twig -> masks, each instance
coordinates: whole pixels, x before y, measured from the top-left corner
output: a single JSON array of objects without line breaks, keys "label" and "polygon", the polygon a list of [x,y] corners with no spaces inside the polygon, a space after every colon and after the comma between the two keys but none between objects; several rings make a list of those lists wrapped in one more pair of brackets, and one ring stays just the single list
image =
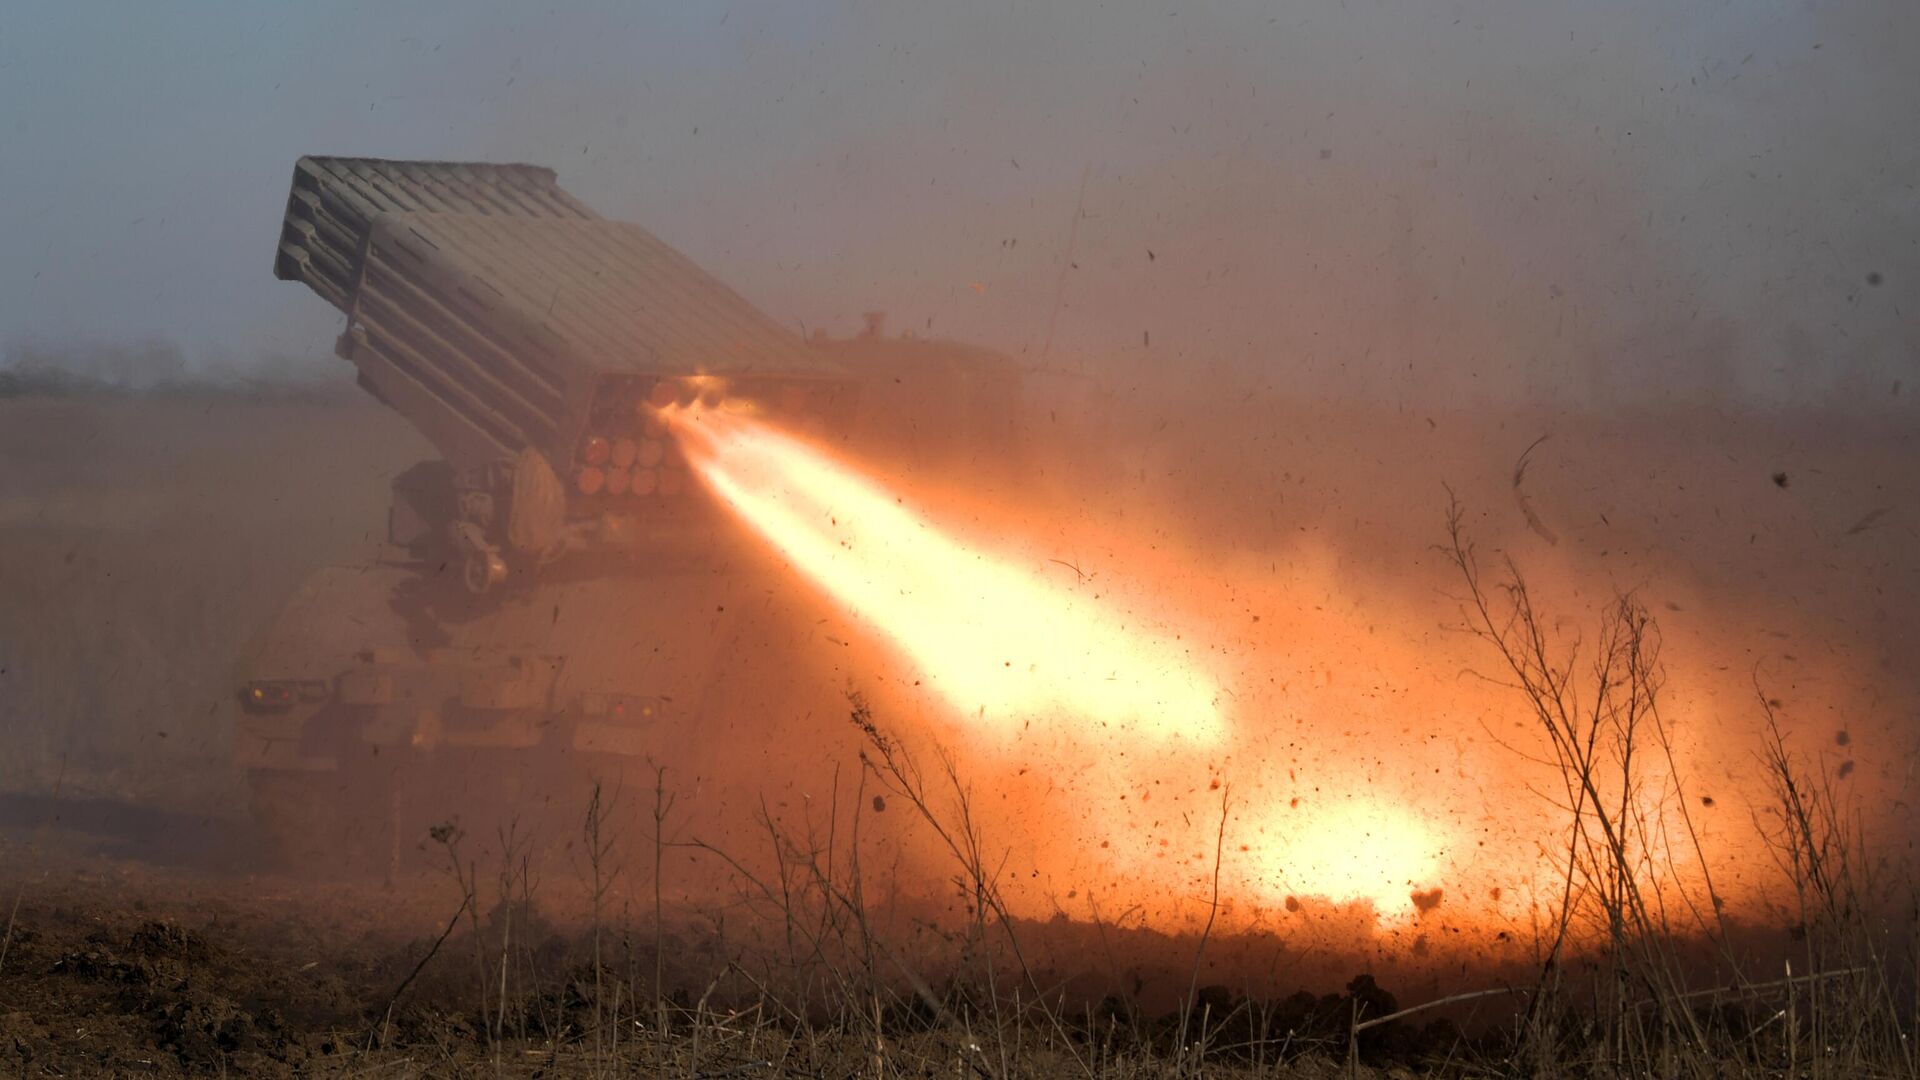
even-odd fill
[{"label": "twig", "polygon": [[1545,526],[1532,506],[1531,501],[1522,488],[1523,479],[1533,450],[1550,437],[1549,433],[1542,435],[1527,447],[1518,460],[1512,479],[1512,487],[1518,504],[1531,530],[1551,545],[1557,545],[1558,536]]},{"label": "twig", "polygon": [[1180,1035],[1177,1053],[1184,1056],[1186,1050],[1189,1019],[1197,996],[1198,982],[1206,948],[1219,909],[1219,881],[1225,829],[1229,811],[1231,784],[1222,788],[1222,810],[1216,838],[1216,852],[1213,866],[1212,887],[1208,916],[1198,943],[1188,994],[1182,1009]]},{"label": "twig", "polygon": [[1489,997],[1518,994],[1532,994],[1536,989],[1529,987],[1507,987],[1460,993],[1403,1009],[1392,1013],[1354,1024],[1354,1034],[1387,1023],[1430,1009],[1466,1001]]},{"label": "twig", "polygon": [[398,1000],[434,957],[457,926],[462,915],[466,912],[467,902],[464,897],[461,904],[454,913],[446,926],[430,948],[398,986],[390,997],[384,1009],[380,1041],[385,1046],[390,1035],[391,1017]]},{"label": "twig", "polygon": [[653,882],[654,996],[656,1027],[656,1039],[654,1061],[656,1069],[662,1068],[669,1013],[664,988],[663,913],[663,885],[662,878],[665,845],[664,826],[678,796],[668,796],[664,785],[665,765],[655,765],[655,800],[653,810]]},{"label": "twig", "polygon": [[[1799,976],[1792,976],[1760,983],[1743,983],[1683,993],[1677,996],[1682,1000],[1694,1000],[1738,992],[1748,994],[1756,991],[1811,984],[1829,979],[1866,974],[1869,969],[1865,967],[1855,967]],[[1642,1006],[1653,1002],[1643,1001],[1638,1004]]]}]

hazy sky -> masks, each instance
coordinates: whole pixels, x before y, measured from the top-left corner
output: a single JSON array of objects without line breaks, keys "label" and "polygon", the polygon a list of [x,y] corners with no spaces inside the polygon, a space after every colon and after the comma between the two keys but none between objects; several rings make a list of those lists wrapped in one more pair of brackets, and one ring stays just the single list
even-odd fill
[{"label": "hazy sky", "polygon": [[316,297],[269,274],[291,164],[302,153],[537,161],[603,213],[644,222],[789,323],[852,330],[863,308],[887,309],[894,323],[1038,355],[1057,308],[1060,355],[1149,350],[1179,363],[1235,362],[1280,378],[1382,394],[1622,394],[1651,381],[1687,393],[1732,386],[1749,395],[1912,393],[1920,350],[1920,6],[1905,0],[1826,3],[1502,0],[1488,3],[954,4],[776,2],[515,4],[40,4],[13,1],[0,14],[0,344],[169,338],[197,353],[324,355],[339,317]]}]

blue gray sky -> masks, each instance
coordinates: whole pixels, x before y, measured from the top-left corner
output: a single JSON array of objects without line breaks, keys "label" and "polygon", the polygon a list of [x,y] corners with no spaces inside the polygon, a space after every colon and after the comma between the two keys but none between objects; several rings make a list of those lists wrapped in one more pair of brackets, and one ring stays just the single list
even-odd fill
[{"label": "blue gray sky", "polygon": [[0,346],[84,347],[159,338],[216,363],[324,364],[338,317],[304,289],[270,278],[271,250],[293,160],[303,153],[537,161],[602,212],[646,223],[791,325],[851,331],[863,309],[886,309],[893,326],[976,340],[1049,364],[1115,356],[1248,371],[1277,384],[1392,400],[1524,396],[1605,401],[1649,395],[1892,400],[1920,383],[1920,7],[1900,0],[1689,2],[1437,2],[927,4],[744,0],[712,3],[102,4],[14,1],[0,15]]}]

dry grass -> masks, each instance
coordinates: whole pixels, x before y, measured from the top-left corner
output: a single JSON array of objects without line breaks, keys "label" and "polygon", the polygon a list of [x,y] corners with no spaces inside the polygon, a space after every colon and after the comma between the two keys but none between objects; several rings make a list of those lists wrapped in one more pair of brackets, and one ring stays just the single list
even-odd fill
[{"label": "dry grass", "polygon": [[[1661,702],[1658,624],[1630,595],[1609,604],[1586,642],[1557,643],[1518,566],[1482,568],[1455,514],[1445,550],[1457,560],[1469,618],[1564,782],[1553,794],[1566,815],[1562,900],[1542,938],[1535,979],[1482,1001],[1513,1002],[1517,1021],[1471,1040],[1406,1038],[1425,1018],[1472,1005],[1485,986],[1459,985],[1429,1012],[1386,1008],[1370,983],[1303,1002],[1214,999],[1201,984],[1199,950],[1179,1009],[1154,1018],[1124,998],[1077,1003],[1035,971],[1000,897],[1000,853],[1020,838],[983,834],[967,781],[937,747],[908,753],[857,700],[849,710],[866,733],[869,752],[808,822],[786,827],[763,813],[764,851],[708,849],[675,818],[671,776],[655,774],[651,791],[607,791],[583,811],[578,838],[503,836],[482,859],[451,829],[439,841],[449,884],[436,933],[366,999],[363,1019],[326,1059],[306,1059],[299,1071],[330,1075],[698,1076],[867,1075],[1066,1076],[1337,1075],[1403,1067],[1466,1075],[1915,1075],[1913,923],[1886,914],[1911,885],[1872,859],[1864,825],[1823,762],[1796,752],[1785,718],[1760,694],[1769,740],[1754,749],[1773,785],[1770,806],[1754,822],[1777,856],[1783,919],[1797,934],[1790,963],[1756,959],[1724,922],[1705,867],[1645,806],[1681,816],[1679,835],[1691,835],[1684,777],[1674,775]],[[44,539],[45,557],[11,574],[23,667],[120,673],[136,649],[90,630],[125,612],[127,595],[101,587],[76,603],[73,583],[57,575],[73,543],[65,531]],[[909,804],[947,852],[955,889],[968,898],[966,926],[948,939],[880,922],[865,808],[876,791]],[[557,847],[571,839],[581,883],[594,899],[586,955],[543,949],[537,846]],[[696,934],[677,924],[663,899],[673,853],[695,850],[737,871],[738,894]],[[226,658],[251,608],[199,600],[197,578],[141,606],[144,627],[209,627],[182,651]],[[39,681],[9,700],[25,715],[143,714],[108,694],[146,693],[147,680]],[[231,594],[279,595],[294,581],[291,570],[234,556]],[[159,711],[187,714],[225,683],[196,674]],[[33,954],[8,935],[5,984],[16,991]],[[156,1054],[162,1074],[212,1072],[200,1058],[172,1067]],[[74,616],[44,633],[39,621],[58,602]],[[275,544],[325,524],[317,508]],[[219,530],[258,546],[257,531],[233,521]],[[47,745],[20,756],[57,760],[63,747]],[[240,488],[242,469],[210,473]],[[1,1032],[0,1064],[18,1060]],[[1706,874],[1706,893],[1678,886]],[[315,561],[298,548],[287,564]]]},{"label": "dry grass", "polygon": [[[1779,972],[1749,970],[1714,897],[1682,887],[1682,868],[1703,872],[1698,844],[1675,851],[1660,815],[1686,805],[1659,705],[1662,681],[1657,625],[1629,595],[1603,611],[1589,656],[1575,643],[1558,646],[1516,566],[1485,579],[1455,508],[1445,549],[1462,576],[1468,617],[1537,721],[1563,786],[1554,793],[1568,816],[1560,906],[1543,932],[1533,983],[1494,990],[1468,988],[1402,1010],[1364,975],[1342,995],[1291,1003],[1212,999],[1199,983],[1208,934],[1201,934],[1186,995],[1173,1015],[1148,1019],[1125,1001],[1077,1002],[1036,976],[1002,892],[1003,849],[980,828],[972,790],[950,756],[933,746],[925,761],[882,728],[857,694],[849,714],[866,738],[858,775],[795,829],[761,811],[767,849],[755,859],[676,832],[666,774],[655,772],[647,851],[652,870],[651,965],[609,965],[602,938],[634,939],[634,926],[602,910],[627,849],[606,831],[610,804],[596,791],[580,838],[594,907],[587,968],[544,972],[512,952],[511,896],[530,912],[534,887],[525,867],[501,869],[490,933],[482,933],[476,868],[460,859],[457,832],[441,837],[476,956],[472,1014],[433,1018],[439,1069],[500,1075],[1138,1077],[1402,1075],[1914,1076],[1912,999],[1895,988],[1912,961],[1884,919],[1859,820],[1829,782],[1792,753],[1773,705],[1760,698],[1770,740],[1759,752],[1773,783],[1773,804],[1760,820],[1791,895],[1801,956]],[[941,957],[887,933],[877,921],[861,827],[874,794],[906,803],[945,852],[968,917]],[[670,848],[696,851],[731,868],[740,890],[728,916],[705,928],[711,942],[690,965],[662,911],[660,885]],[[1515,1022],[1462,1036],[1445,1021],[1416,1028],[1432,1009],[1447,1016],[1493,996],[1513,1001]],[[420,1065],[418,1035],[402,1059],[369,1043],[367,1062],[407,1071]]]},{"label": "dry grass", "polygon": [[[1871,860],[1862,821],[1821,764],[1798,757],[1775,704],[1759,697],[1768,740],[1755,751],[1771,783],[1771,802],[1755,821],[1775,856],[1796,955],[1771,969],[1726,920],[1698,842],[1661,705],[1664,678],[1657,621],[1630,594],[1614,597],[1586,637],[1560,635],[1513,563],[1485,571],[1454,507],[1443,549],[1460,576],[1465,620],[1535,723],[1558,786],[1548,793],[1566,816],[1557,905],[1541,928],[1532,979],[1510,987],[1465,986],[1404,1008],[1364,974],[1339,994],[1271,1001],[1237,998],[1201,984],[1212,921],[1197,938],[1182,1000],[1169,1014],[1151,1017],[1124,996],[1079,1001],[1036,971],[1001,879],[1011,838],[987,835],[969,781],[941,747],[909,748],[853,694],[848,714],[864,738],[857,768],[794,824],[760,808],[761,851],[730,851],[704,840],[677,816],[670,775],[655,769],[637,833],[621,834],[623,791],[596,787],[571,844],[590,919],[582,947],[561,955],[542,947],[537,847],[551,841],[504,830],[481,866],[451,824],[433,833],[445,865],[451,918],[350,1043],[351,1051],[307,1064],[331,1075],[1053,1077],[1362,1076],[1413,1072],[1463,1076],[1915,1076],[1911,925],[1887,917],[1895,883]],[[876,796],[908,810],[945,858],[965,919],[941,932],[883,917],[870,820]],[[691,853],[729,870],[735,888],[696,924],[668,909],[673,856]],[[1491,1002],[1504,1017],[1462,1035],[1450,1020]],[[1223,790],[1216,882],[1232,796]]]},{"label": "dry grass", "polygon": [[[1465,585],[1466,626],[1501,659],[1501,679],[1525,701],[1547,743],[1569,824],[1560,905],[1548,934],[1522,1024],[1513,1034],[1505,1065],[1526,1074],[1580,1070],[1600,1074],[1719,1076],[1727,1072],[1819,1076],[1913,1075],[1913,998],[1895,992],[1894,971],[1914,969],[1909,934],[1896,934],[1891,891],[1869,875],[1867,838],[1855,809],[1836,793],[1828,774],[1791,753],[1773,702],[1760,693],[1768,738],[1760,751],[1773,798],[1757,822],[1794,897],[1794,935],[1805,947],[1799,975],[1789,960],[1780,976],[1751,970],[1727,921],[1698,837],[1659,702],[1664,679],[1657,622],[1634,596],[1620,593],[1602,614],[1589,656],[1577,641],[1557,643],[1518,566],[1504,559],[1498,577],[1485,578],[1456,502],[1450,507],[1444,551]],[[1574,942],[1589,943],[1584,985],[1574,985],[1568,951]],[[1675,816],[1687,845],[1675,846],[1667,813]],[[1689,986],[1704,970],[1717,985]],[[1694,870],[1705,891],[1688,886]]]}]

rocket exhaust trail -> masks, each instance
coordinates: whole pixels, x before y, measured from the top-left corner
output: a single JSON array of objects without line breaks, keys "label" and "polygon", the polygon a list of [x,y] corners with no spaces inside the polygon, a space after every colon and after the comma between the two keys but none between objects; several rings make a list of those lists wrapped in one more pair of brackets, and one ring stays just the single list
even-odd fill
[{"label": "rocket exhaust trail", "polygon": [[1224,743],[1228,727],[1216,704],[1221,690],[1180,641],[1129,625],[1094,597],[1046,579],[1009,559],[968,546],[945,533],[858,472],[748,416],[712,410],[674,411],[669,417],[694,471],[719,499],[811,581],[906,655],[926,685],[968,722],[1006,734],[1027,723],[1097,725],[1108,733],[1199,749]]},{"label": "rocket exhaust trail", "polygon": [[[1031,725],[1050,773],[1075,777],[1053,810],[1079,820],[1078,831],[1116,841],[1101,850],[1109,871],[1140,888],[1185,888],[1188,863],[1155,858],[1163,848],[1140,837],[1204,846],[1213,839],[1192,832],[1127,797],[1160,782],[1213,774],[1220,761],[1238,756],[1234,731],[1217,702],[1228,694],[1185,641],[1129,620],[1109,590],[1054,579],[1008,555],[964,542],[850,466],[747,415],[722,409],[677,407],[664,412],[694,472],[719,500],[808,579],[894,647],[971,733],[989,742],[1017,737]],[[1296,893],[1346,903],[1364,901],[1386,922],[1404,922],[1416,913],[1409,894],[1439,880],[1447,833],[1411,809],[1356,783],[1346,797],[1312,797],[1310,806],[1258,796],[1236,810],[1236,829],[1250,840],[1230,869],[1229,893],[1275,904]],[[1270,763],[1254,762],[1253,790],[1283,785]]]}]

